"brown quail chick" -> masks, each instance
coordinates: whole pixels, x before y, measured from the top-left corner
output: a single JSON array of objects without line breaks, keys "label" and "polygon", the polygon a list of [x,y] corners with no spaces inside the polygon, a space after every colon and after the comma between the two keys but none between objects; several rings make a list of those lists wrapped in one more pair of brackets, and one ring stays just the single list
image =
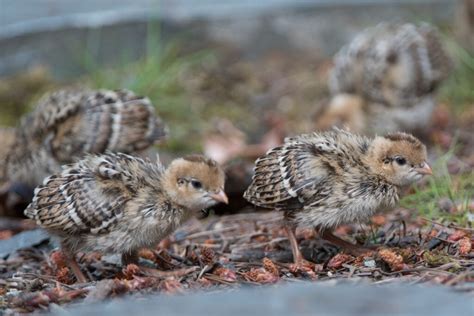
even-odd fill
[{"label": "brown quail chick", "polygon": [[103,155],[88,156],[83,160],[66,167],[63,171],[45,179],[42,185],[35,189],[35,195],[32,202],[25,211],[26,216],[35,220],[37,224],[59,238],[62,249],[68,258],[71,268],[80,282],[84,282],[85,278],[74,259],[76,252],[98,251],[106,253],[121,253],[124,264],[138,261],[137,251],[145,247],[152,247],[195,214],[220,202],[229,203],[224,192],[224,173],[215,161],[198,155],[194,155],[174,160],[166,170],[159,161],[152,162],[124,154],[107,153]]},{"label": "brown quail chick", "polygon": [[256,161],[255,173],[252,183],[243,196],[253,204],[260,207],[284,211],[287,231],[293,252],[295,263],[301,264],[304,260],[299,250],[294,233],[296,226],[314,227],[319,231],[322,237],[340,246],[356,251],[355,246],[338,238],[330,232],[340,225],[367,221],[377,210],[395,206],[399,199],[400,189],[421,179],[424,175],[433,173],[427,163],[426,147],[417,139],[406,133],[395,133],[371,139],[341,130],[335,129],[329,132],[308,134],[286,139],[283,145],[272,149],[264,156]]},{"label": "brown quail chick", "polygon": [[[357,117],[346,123],[358,132],[375,133],[393,132],[397,130],[413,131],[424,128],[429,122],[435,105],[435,94],[443,80],[449,75],[451,67],[451,61],[444,49],[436,29],[426,23],[418,26],[411,24],[397,24],[383,23],[362,32],[350,43],[339,51],[334,58],[334,66],[330,75],[329,85],[332,96],[337,99],[341,95],[352,96],[361,100],[363,104],[363,113],[356,109],[344,112],[347,117],[347,112],[360,112],[367,119],[355,127],[352,123]],[[330,125],[331,114],[341,108],[341,102],[348,109],[354,101],[346,96],[345,100],[340,99],[329,102],[327,118],[321,117],[320,121],[327,121]],[[332,120],[336,125],[338,120]],[[364,129],[359,128],[362,123]]]},{"label": "brown quail chick", "polygon": [[146,149],[165,136],[165,127],[155,112],[153,106],[148,98],[137,96],[130,91],[124,90],[111,91],[105,90],[69,89],[55,92],[45,96],[38,103],[32,113],[23,118],[16,129],[14,140],[6,151],[6,158],[3,165],[3,172],[6,179],[13,183],[20,183],[33,188],[41,183],[44,178],[61,170],[61,165],[71,163],[80,159],[87,153],[103,153],[107,151],[133,153]]}]

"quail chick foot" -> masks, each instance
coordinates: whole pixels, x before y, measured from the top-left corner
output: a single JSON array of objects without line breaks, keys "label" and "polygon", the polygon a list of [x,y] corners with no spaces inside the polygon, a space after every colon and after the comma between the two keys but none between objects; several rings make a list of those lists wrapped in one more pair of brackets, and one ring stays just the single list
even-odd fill
[{"label": "quail chick foot", "polygon": [[70,268],[75,276],[78,283],[85,283],[89,281],[81,270],[80,267],[74,257],[75,256],[69,255],[71,254],[64,253],[66,258],[67,264]]}]

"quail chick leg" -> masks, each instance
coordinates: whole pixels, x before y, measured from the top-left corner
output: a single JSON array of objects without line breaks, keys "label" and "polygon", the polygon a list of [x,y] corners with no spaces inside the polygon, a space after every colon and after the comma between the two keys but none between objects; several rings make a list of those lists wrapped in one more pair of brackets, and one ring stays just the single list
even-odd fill
[{"label": "quail chick leg", "polygon": [[[123,253],[122,256],[122,264],[124,267],[130,264],[134,264],[138,265],[139,259],[138,252],[136,251],[131,251],[133,252]],[[153,268],[147,267],[139,266],[139,269],[142,273],[152,275],[157,275],[158,270]]]},{"label": "quail chick leg", "polygon": [[303,267],[309,265],[313,264],[312,263],[306,260],[303,256],[299,248],[299,247],[295,234],[296,228],[292,226],[288,225],[285,225],[285,229],[289,240],[293,256],[294,263],[298,269],[298,267]]},{"label": "quail chick leg", "polygon": [[333,234],[328,230],[322,230],[324,231],[320,232],[320,236],[324,239],[335,245],[344,249],[353,255],[358,256],[366,252],[370,251],[370,249],[353,244],[342,239],[338,237]]},{"label": "quail chick leg", "polygon": [[87,279],[81,270],[78,264],[73,255],[67,253],[63,251],[63,252],[65,255],[68,266],[69,266],[76,278],[79,283],[85,283],[89,281]]}]

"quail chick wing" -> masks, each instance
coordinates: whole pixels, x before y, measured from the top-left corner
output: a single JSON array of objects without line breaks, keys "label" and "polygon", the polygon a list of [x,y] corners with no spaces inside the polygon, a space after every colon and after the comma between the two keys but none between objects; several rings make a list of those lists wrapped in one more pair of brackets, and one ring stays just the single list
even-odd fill
[{"label": "quail chick wing", "polygon": [[25,211],[26,215],[35,220],[38,224],[46,229],[62,235],[73,235],[88,234],[97,235],[107,233],[115,229],[117,224],[124,215],[125,206],[126,202],[136,195],[139,188],[147,183],[145,179],[157,179],[147,181],[159,181],[162,171],[161,165],[149,163],[137,158],[122,154],[111,154],[102,156],[92,156],[76,164],[66,168],[59,174],[51,176],[45,179],[43,184],[35,189],[35,196],[32,202]]},{"label": "quail chick wing", "polygon": [[359,174],[358,164],[362,165],[360,153],[368,150],[369,140],[364,137],[358,137],[345,131],[336,129],[323,134],[308,134],[286,139],[284,145],[271,150],[264,156],[256,160],[255,173],[252,183],[245,193],[245,198],[254,204],[263,207],[275,208],[287,211],[294,209],[300,209],[317,205],[317,202],[326,197],[330,198],[335,186],[353,171],[355,176]]}]

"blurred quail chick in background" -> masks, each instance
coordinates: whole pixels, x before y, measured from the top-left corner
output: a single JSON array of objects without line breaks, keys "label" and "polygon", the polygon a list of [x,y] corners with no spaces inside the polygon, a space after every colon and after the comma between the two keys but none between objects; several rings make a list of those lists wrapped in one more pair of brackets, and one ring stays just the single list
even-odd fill
[{"label": "blurred quail chick in background", "polygon": [[322,133],[308,134],[286,139],[283,145],[272,149],[267,154],[256,161],[255,174],[252,183],[245,193],[245,198],[256,206],[284,211],[286,227],[293,253],[295,263],[300,264],[304,262],[294,234],[296,226],[315,227],[322,237],[333,243],[356,253],[360,251],[356,246],[333,235],[331,231],[340,225],[368,221],[377,210],[395,206],[399,200],[400,188],[407,186],[421,179],[424,175],[433,173],[427,162],[426,148],[418,139],[406,133],[394,133],[372,139],[337,129]]},{"label": "blurred quail chick in background", "polygon": [[342,48],[334,58],[334,66],[330,74],[329,85],[332,98],[322,115],[318,117],[316,125],[320,129],[326,129],[334,125],[344,125],[356,132],[362,132],[370,134],[392,132],[400,130],[412,132],[421,132],[429,123],[436,103],[435,99],[436,93],[442,81],[448,77],[451,69],[451,61],[443,47],[436,29],[428,24],[415,25],[411,24],[379,24],[378,26],[367,29],[360,34],[350,43]]},{"label": "blurred quail chick in background", "polygon": [[220,202],[229,203],[224,190],[224,173],[216,162],[203,156],[194,155],[174,160],[166,170],[159,161],[152,162],[124,154],[107,153],[103,155],[91,156],[67,167],[61,172],[46,178],[44,183],[35,189],[35,195],[32,202],[25,211],[26,216],[35,220],[37,224],[59,238],[62,249],[68,259],[71,268],[80,282],[86,280],[74,258],[75,254],[80,251],[98,251],[106,253],[121,253],[123,264],[138,262],[137,251],[145,247],[153,247],[160,241],[193,215]]},{"label": "blurred quail chick in background", "polygon": [[55,92],[45,96],[40,100],[33,111],[25,117],[21,121],[8,145],[1,148],[0,152],[3,159],[0,166],[4,181],[9,181],[10,188],[22,186],[30,189],[31,195],[23,197],[30,203],[33,188],[41,183],[45,177],[60,171],[61,165],[74,162],[80,159],[87,153],[103,153],[107,151],[130,153],[135,153],[146,149],[166,135],[165,126],[155,112],[153,106],[148,98],[137,96],[132,91],[122,90],[113,91],[107,90],[68,89]]}]

